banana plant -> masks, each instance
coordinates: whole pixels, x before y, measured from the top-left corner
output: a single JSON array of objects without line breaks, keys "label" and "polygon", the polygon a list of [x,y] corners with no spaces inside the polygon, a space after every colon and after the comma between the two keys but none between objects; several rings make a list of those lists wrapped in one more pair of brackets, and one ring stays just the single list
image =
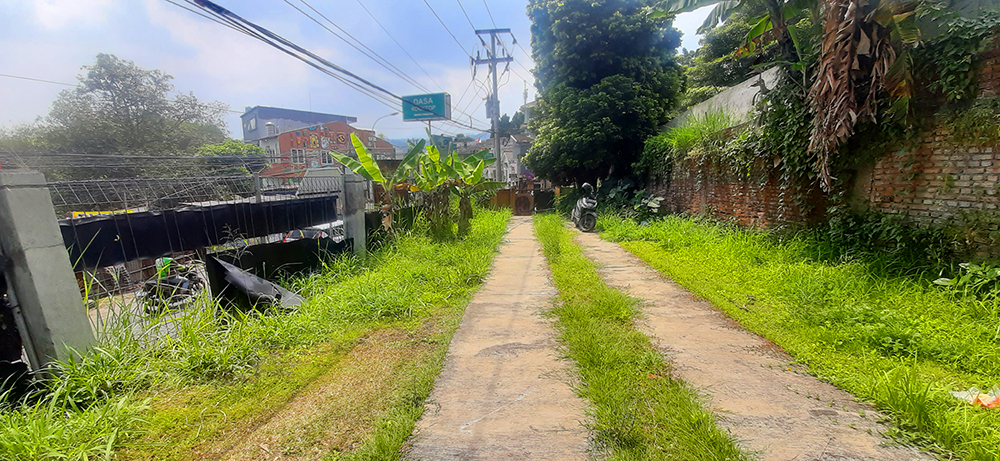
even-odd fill
[{"label": "banana plant", "polygon": [[333,159],[364,178],[377,183],[382,186],[383,194],[381,198],[383,218],[383,227],[389,232],[392,228],[392,221],[396,205],[395,195],[398,189],[405,189],[411,172],[415,169],[420,161],[421,155],[424,148],[424,140],[417,142],[404,157],[398,167],[387,177],[374,159],[368,152],[364,144],[355,134],[351,132],[351,140],[358,158],[357,159],[335,152],[329,152]]},{"label": "banana plant", "polygon": [[488,181],[483,178],[483,171],[485,167],[497,161],[486,149],[460,160],[457,152],[453,152],[449,158],[448,162],[458,175],[452,186],[452,190],[459,198],[459,213],[458,230],[460,236],[467,234],[471,226],[471,220],[473,216],[473,210],[471,202],[472,197],[485,192],[501,188],[505,183],[494,181]]}]

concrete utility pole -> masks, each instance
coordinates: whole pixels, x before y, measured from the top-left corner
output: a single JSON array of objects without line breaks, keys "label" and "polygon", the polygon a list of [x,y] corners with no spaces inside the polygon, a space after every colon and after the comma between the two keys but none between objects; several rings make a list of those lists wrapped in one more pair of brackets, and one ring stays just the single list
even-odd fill
[{"label": "concrete utility pole", "polygon": [[2,263],[8,286],[13,292],[11,299],[19,331],[32,369],[41,370],[54,361],[69,359],[72,355],[85,353],[94,340],[86,310],[59,227],[44,176],[40,173],[21,170],[0,172],[0,252],[3,256]]},{"label": "concrete utility pole", "polygon": [[475,30],[476,36],[490,35],[490,46],[487,59],[475,58],[473,62],[477,65],[488,64],[492,78],[492,84],[493,90],[486,104],[487,117],[492,119],[491,134],[494,147],[493,153],[496,158],[495,180],[500,181],[503,167],[499,134],[499,125],[500,115],[498,93],[498,81],[497,64],[504,62],[508,63],[513,61],[513,57],[505,52],[503,57],[497,57],[498,34],[511,34],[509,29],[491,29]]}]

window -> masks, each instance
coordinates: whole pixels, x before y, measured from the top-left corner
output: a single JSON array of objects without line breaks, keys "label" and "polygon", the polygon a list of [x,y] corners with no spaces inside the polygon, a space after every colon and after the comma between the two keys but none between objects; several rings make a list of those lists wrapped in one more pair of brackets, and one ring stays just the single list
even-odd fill
[{"label": "window", "polygon": [[277,164],[281,162],[280,156],[275,152],[274,148],[270,146],[265,146],[266,159],[268,164]]},{"label": "window", "polygon": [[305,153],[304,149],[291,149],[291,162],[294,164],[305,164],[306,162],[305,157]]},{"label": "window", "polygon": [[248,131],[252,131],[256,130],[256,117],[252,117],[248,122]]},{"label": "window", "polygon": [[333,158],[330,154],[329,152],[323,152],[321,155],[321,163],[324,165],[330,165],[334,163]]}]

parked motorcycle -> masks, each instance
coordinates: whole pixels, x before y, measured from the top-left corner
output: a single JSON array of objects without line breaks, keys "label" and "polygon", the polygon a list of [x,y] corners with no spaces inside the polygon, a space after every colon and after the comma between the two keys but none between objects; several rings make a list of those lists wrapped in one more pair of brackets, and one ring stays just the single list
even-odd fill
[{"label": "parked motorcycle", "polygon": [[578,199],[571,213],[571,219],[579,230],[586,232],[593,231],[596,226],[597,215],[596,212],[597,202],[594,192],[594,188],[588,183],[584,183],[581,187],[584,193],[582,197]]},{"label": "parked motorcycle", "polygon": [[144,282],[139,299],[148,314],[153,314],[165,310],[171,310],[183,308],[196,299],[205,289],[205,282],[197,265],[185,265],[178,263],[171,258],[160,258],[156,261],[157,275],[153,278]]}]

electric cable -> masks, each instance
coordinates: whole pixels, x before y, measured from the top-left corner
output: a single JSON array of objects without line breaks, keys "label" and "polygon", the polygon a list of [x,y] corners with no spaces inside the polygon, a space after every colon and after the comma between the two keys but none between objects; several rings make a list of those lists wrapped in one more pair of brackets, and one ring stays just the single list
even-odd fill
[{"label": "electric cable", "polygon": [[0,74],[0,77],[5,77],[33,81],[54,84],[74,87],[77,85],[72,84],[54,81],[35,78],[29,77],[6,74]]},{"label": "electric cable", "polygon": [[491,22],[496,30],[497,27],[496,24],[494,20],[491,12],[487,2],[486,0],[483,0],[484,6],[485,6]]},{"label": "electric cable", "polygon": [[367,8],[361,0],[356,0],[358,3],[365,11],[379,26],[393,41],[423,72],[438,88],[444,91],[443,86],[438,83],[428,72],[398,41]]},{"label": "electric cable", "polygon": [[313,17],[293,4],[288,0],[284,0],[284,2],[323,28],[387,70],[406,81],[412,84],[420,90],[425,92],[430,93],[431,91],[404,72],[345,30],[339,26],[304,0],[298,0],[303,4],[329,23],[349,37],[373,55],[366,53],[366,52],[329,28]]},{"label": "electric cable", "polygon": [[427,0],[423,0],[425,4],[431,11],[455,42],[470,59],[473,59],[470,53],[466,51],[464,47],[436,12],[430,5]]},{"label": "electric cable", "polygon": [[457,0],[458,4],[459,5],[461,10],[465,16],[471,28],[472,28],[474,32],[476,29],[471,20],[471,19],[465,9],[461,2],[461,0]]},{"label": "electric cable", "polygon": [[[345,83],[350,87],[363,93],[394,110],[399,110],[393,104],[403,102],[401,97],[370,81],[307,50],[300,46],[208,0],[187,0],[187,2],[206,10],[212,13],[221,19],[237,26],[245,33],[270,45]],[[451,121],[444,122],[477,130],[482,128]],[[423,107],[418,106],[423,110],[439,115],[443,115]],[[337,75],[334,71],[343,75]]]}]

